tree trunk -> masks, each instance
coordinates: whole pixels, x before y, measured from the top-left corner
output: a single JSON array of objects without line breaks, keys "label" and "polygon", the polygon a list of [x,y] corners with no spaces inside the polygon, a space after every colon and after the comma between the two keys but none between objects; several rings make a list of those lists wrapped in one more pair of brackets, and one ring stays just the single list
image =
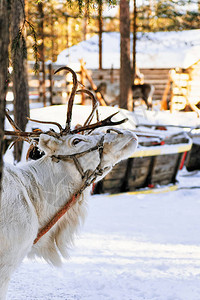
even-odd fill
[{"label": "tree trunk", "polygon": [[[12,61],[14,69],[12,78],[13,82],[14,104],[14,118],[17,125],[24,131],[27,123],[26,117],[29,116],[29,94],[28,87],[27,66],[27,62],[25,57],[24,52],[26,46],[20,38],[19,43],[16,47],[12,52]],[[16,1],[17,0],[12,0],[11,9],[11,34],[12,42],[16,38],[19,33],[19,29],[22,28],[24,20],[24,0]],[[15,143],[14,152],[14,160],[19,161],[21,157],[22,147],[22,142]]]},{"label": "tree trunk", "polygon": [[121,65],[120,70],[120,97],[119,106],[126,109],[129,108],[128,104],[129,98],[130,100],[131,86],[131,73],[130,52],[130,25],[129,4],[129,0],[121,0],[120,3],[120,34],[121,38],[120,43],[120,61]]},{"label": "tree trunk", "polygon": [[[9,13],[8,1],[6,0],[0,0],[0,184],[1,182],[2,175],[3,159],[3,141],[4,131],[5,101],[6,94],[8,82],[8,69],[9,61],[8,57],[9,35]],[[1,190],[1,183],[0,185],[0,192]]]},{"label": "tree trunk", "polygon": [[44,108],[46,105],[46,91],[45,80],[46,76],[45,67],[45,62],[44,45],[44,13],[43,2],[38,2],[39,24],[38,22],[38,35],[41,40],[41,42],[38,48],[40,56],[41,66],[42,77],[41,82],[41,87],[42,91],[41,91],[43,102]]},{"label": "tree trunk", "polygon": [[83,40],[85,41],[87,38],[87,27],[88,19],[86,13],[85,14],[82,22],[83,34]]},{"label": "tree trunk", "polygon": [[98,15],[99,31],[99,68],[101,71],[102,67],[102,38],[103,26],[102,11],[102,0],[100,0],[98,4]]},{"label": "tree trunk", "polygon": [[133,84],[135,79],[136,73],[136,43],[137,37],[136,35],[137,31],[137,27],[136,23],[137,13],[136,0],[134,0],[133,3],[134,3],[133,20],[133,63],[132,67],[133,69],[132,82]]}]

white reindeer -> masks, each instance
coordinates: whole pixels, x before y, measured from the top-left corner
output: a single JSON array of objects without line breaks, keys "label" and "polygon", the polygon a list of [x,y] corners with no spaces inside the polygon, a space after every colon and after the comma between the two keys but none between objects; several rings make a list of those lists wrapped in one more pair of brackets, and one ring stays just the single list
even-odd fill
[{"label": "white reindeer", "polygon": [[[70,127],[72,102],[69,101],[68,107],[67,124],[66,128],[59,133],[52,132],[44,133],[40,133],[39,140],[39,148],[45,152],[44,156],[38,160],[29,162],[22,167],[17,167],[10,165],[4,165],[2,188],[2,195],[0,201],[0,300],[6,299],[6,293],[11,275],[20,264],[25,256],[34,257],[36,256],[44,258],[47,262],[57,266],[61,264],[61,257],[68,257],[68,249],[71,245],[75,234],[80,224],[84,220],[86,213],[87,200],[89,195],[91,183],[99,180],[105,176],[117,162],[128,157],[133,153],[137,146],[137,139],[134,133],[124,130],[116,130],[111,128],[105,132],[98,129],[89,134],[82,135],[75,133],[115,123],[111,122],[111,116],[103,121],[82,127],[72,131]],[[74,195],[77,195],[76,200],[70,208],[46,234],[37,240],[36,238],[38,234],[61,209],[64,206],[72,199]],[[18,130],[15,135],[24,136],[30,136],[31,133],[21,132]]]}]

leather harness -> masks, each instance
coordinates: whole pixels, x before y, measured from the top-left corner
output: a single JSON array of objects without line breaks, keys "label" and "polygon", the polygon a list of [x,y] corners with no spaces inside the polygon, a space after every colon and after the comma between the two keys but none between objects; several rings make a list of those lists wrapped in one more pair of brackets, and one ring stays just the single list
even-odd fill
[{"label": "leather harness", "polygon": [[[87,150],[82,152],[69,155],[56,155],[58,156],[53,155],[51,156],[52,160],[58,163],[61,160],[67,160],[72,159],[74,162],[77,169],[81,175],[84,182],[80,189],[74,194],[73,195],[69,201],[59,210],[49,222],[47,225],[40,230],[35,240],[34,239],[34,244],[36,244],[42,236],[48,232],[58,221],[77,201],[80,196],[87,187],[89,186],[96,180],[97,176],[102,176],[105,169],[100,168],[103,151],[104,143],[104,135],[100,140],[97,144],[97,145]],[[77,158],[82,156],[85,154],[97,150],[99,151],[99,155],[100,161],[98,165],[94,171],[90,170],[84,171]]]}]

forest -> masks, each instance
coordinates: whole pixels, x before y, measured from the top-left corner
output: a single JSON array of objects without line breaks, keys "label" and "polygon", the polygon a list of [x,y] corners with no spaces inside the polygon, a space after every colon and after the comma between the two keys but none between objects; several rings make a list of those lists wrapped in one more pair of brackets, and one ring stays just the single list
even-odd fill
[{"label": "forest", "polygon": [[[27,61],[34,61],[35,71],[37,74],[40,64],[41,71],[44,75],[44,66],[46,61],[56,61],[58,54],[63,50],[91,37],[95,34],[99,34],[99,69],[102,69],[102,32],[120,32],[121,40],[120,96],[119,106],[127,108],[127,104],[130,85],[134,80],[136,64],[136,32],[177,31],[191,29],[198,29],[200,25],[200,5],[199,1],[191,0],[168,0],[164,1],[158,0],[137,0],[130,1],[126,0],[116,1],[115,0],[105,1],[101,0],[95,1],[39,0],[41,1],[21,0],[0,0],[0,23],[0,112],[0,120],[1,154],[3,148],[5,100],[9,82],[12,82],[14,98],[14,119],[23,131],[27,121],[26,117],[29,116],[29,96],[28,92],[29,86],[27,75]],[[19,157],[18,152],[20,153],[20,142],[15,147],[15,157]],[[133,32],[133,45],[130,45],[130,33]],[[9,68],[13,69],[13,73],[8,73]]]},{"label": "forest", "polygon": [[12,299],[103,300],[198,300],[200,291],[200,241],[199,237],[200,139],[200,0],[5,0],[0,0],[0,300]]}]

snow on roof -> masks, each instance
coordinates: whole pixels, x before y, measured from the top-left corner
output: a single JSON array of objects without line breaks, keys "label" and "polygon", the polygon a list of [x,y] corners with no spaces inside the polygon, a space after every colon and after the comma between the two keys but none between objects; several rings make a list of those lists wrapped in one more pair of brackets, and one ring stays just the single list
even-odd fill
[{"label": "snow on roof", "polygon": [[[192,30],[173,32],[138,33],[136,61],[139,68],[174,68],[176,67],[187,68],[200,59],[200,29]],[[59,64],[77,64],[81,58],[86,62],[86,67],[89,69],[98,69],[98,35],[94,35],[93,37],[76,45],[64,50],[58,55],[57,62]],[[111,32],[107,33],[103,33],[103,68],[120,68],[120,33],[116,32]],[[132,43],[132,35],[131,37],[131,45]]]}]

